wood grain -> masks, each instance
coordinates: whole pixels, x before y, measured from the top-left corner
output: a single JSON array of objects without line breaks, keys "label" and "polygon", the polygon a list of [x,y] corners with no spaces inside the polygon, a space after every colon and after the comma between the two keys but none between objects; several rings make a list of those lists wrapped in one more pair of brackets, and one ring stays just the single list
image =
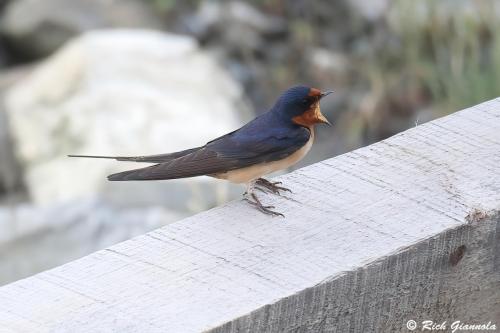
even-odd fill
[{"label": "wood grain", "polygon": [[0,288],[0,332],[335,332],[406,331],[406,322],[411,318],[419,323],[423,320],[477,322],[500,321],[500,98],[414,128],[376,144],[304,168],[279,178],[295,192],[288,199],[269,195],[262,201],[276,206],[286,214],[286,219],[266,217],[239,200],[189,218],[51,270]]}]

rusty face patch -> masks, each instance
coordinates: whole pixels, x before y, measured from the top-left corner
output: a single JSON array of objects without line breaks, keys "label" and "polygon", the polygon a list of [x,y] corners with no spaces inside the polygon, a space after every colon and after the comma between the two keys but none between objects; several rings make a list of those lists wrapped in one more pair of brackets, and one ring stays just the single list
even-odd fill
[{"label": "rusty face patch", "polygon": [[301,115],[292,118],[293,122],[299,125],[309,127],[315,124],[317,121],[316,109],[319,109],[319,107],[315,107],[314,105]]},{"label": "rusty face patch", "polygon": [[320,97],[322,93],[321,90],[314,88],[310,88],[310,90],[308,96],[316,97]]}]

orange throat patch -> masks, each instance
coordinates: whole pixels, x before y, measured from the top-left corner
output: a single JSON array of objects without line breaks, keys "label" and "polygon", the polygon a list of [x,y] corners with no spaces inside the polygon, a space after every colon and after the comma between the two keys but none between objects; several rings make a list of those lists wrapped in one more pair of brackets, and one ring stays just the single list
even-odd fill
[{"label": "orange throat patch", "polygon": [[307,111],[300,115],[292,118],[292,121],[297,124],[302,126],[309,127],[310,127],[317,123],[322,123],[325,119],[320,110],[319,100],[314,103],[311,106]]}]

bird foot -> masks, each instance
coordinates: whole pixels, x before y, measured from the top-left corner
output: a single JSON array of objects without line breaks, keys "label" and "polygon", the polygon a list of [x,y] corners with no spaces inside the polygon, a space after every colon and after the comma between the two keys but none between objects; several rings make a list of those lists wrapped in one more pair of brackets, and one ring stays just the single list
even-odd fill
[{"label": "bird foot", "polygon": [[254,193],[250,195],[253,200],[252,200],[247,197],[244,198],[247,202],[254,206],[260,211],[265,214],[271,215],[274,216],[280,216],[285,217],[284,214],[277,212],[273,211],[272,209],[276,208],[275,207],[270,205],[266,206],[263,205]]},{"label": "bird foot", "polygon": [[270,193],[281,195],[280,191],[283,191],[293,193],[290,189],[281,186],[277,186],[283,182],[272,182],[267,180],[263,178],[258,178],[255,183],[255,184],[260,187],[255,187],[258,189],[262,191],[263,191],[262,187],[270,191]]}]

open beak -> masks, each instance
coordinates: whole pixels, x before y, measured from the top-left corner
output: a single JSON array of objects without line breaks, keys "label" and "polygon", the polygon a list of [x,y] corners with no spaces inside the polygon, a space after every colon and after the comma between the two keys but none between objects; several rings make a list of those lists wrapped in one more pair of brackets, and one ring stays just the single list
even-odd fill
[{"label": "open beak", "polygon": [[321,92],[320,97],[320,99],[334,92],[335,91],[328,91],[324,92]]},{"label": "open beak", "polygon": [[[326,125],[332,126],[331,124],[325,116],[324,116],[318,108],[317,120],[321,123],[328,124]],[[326,96],[334,92],[332,91],[325,91],[327,92],[322,92],[320,95],[320,99],[321,99]]]},{"label": "open beak", "polygon": [[317,121],[321,123],[328,124],[326,125],[332,126],[331,124],[325,116],[320,112],[317,116]]}]

